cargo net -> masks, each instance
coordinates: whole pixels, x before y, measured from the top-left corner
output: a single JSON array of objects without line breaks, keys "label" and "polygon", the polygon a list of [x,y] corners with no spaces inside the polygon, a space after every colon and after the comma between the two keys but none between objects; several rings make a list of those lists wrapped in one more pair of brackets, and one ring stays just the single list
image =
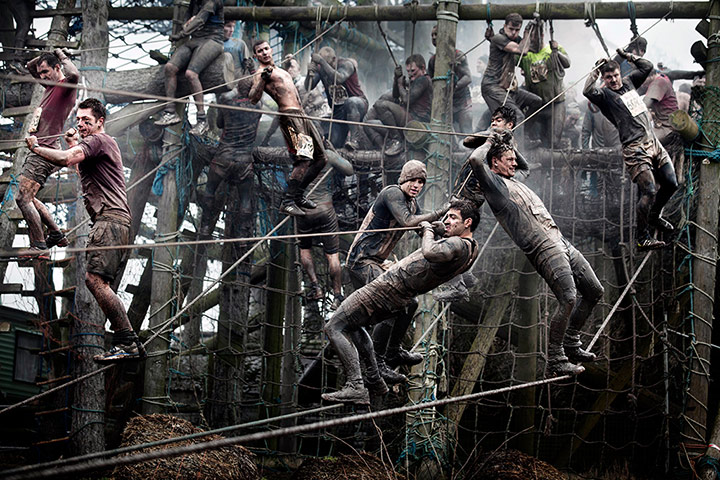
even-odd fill
[{"label": "cargo net", "polygon": [[[707,365],[698,367],[695,322],[709,322],[694,311],[694,296],[709,294],[696,291],[693,277],[698,159],[680,149],[672,153],[681,186],[663,214],[678,227],[673,246],[651,254],[647,264],[634,248],[636,187],[627,178],[619,152],[563,150],[527,152],[534,169],[526,182],[540,195],[565,236],[588,258],[606,292],[585,326],[582,341],[586,346],[617,302],[617,307],[594,349],[599,358],[578,379],[484,397],[472,403],[455,403],[429,413],[397,416],[245,445],[264,455],[327,456],[361,448],[414,472],[434,464],[454,476],[480,479],[492,452],[513,447],[568,471],[601,474],[620,465],[643,479],[689,469],[704,449],[704,426],[696,423],[697,411],[707,412],[707,401],[698,402],[691,387],[696,376],[708,381]],[[170,155],[176,157],[164,172],[176,174],[180,217],[179,230],[154,241],[196,240],[204,209],[216,209],[209,238],[216,244],[169,247],[168,261],[141,252],[133,255],[119,289],[134,325],[144,328],[157,311],[150,308],[148,277],[158,271],[172,274],[168,304],[173,321],[164,331],[165,348],[154,352],[163,359],[157,371],[166,387],[161,395],[143,394],[132,375],[117,376],[109,393],[106,423],[122,425],[129,411],[141,412],[148,406],[184,417],[203,427],[219,428],[309,410],[304,416],[270,426],[247,427],[251,432],[344,417],[367,410],[343,406],[328,410],[320,409],[320,393],[340,387],[345,380],[337,358],[327,351],[322,329],[331,313],[332,296],[325,255],[315,247],[313,254],[323,296],[310,298],[295,239],[281,238],[268,242],[222,243],[224,239],[293,234],[292,220],[275,229],[284,219],[277,211],[291,166],[284,147],[253,149],[249,200],[246,182],[224,182],[219,188],[218,203],[203,207],[201,197],[217,145],[189,136],[186,124]],[[474,236],[485,248],[467,283],[469,299],[421,312],[438,318],[436,340],[422,339],[415,350],[435,360],[410,373],[410,384],[396,386],[373,410],[407,405],[409,394],[417,403],[542,380],[546,374],[547,324],[557,305],[551,292],[484,206],[482,221]],[[387,178],[383,175],[400,167],[371,152],[341,152],[352,159],[357,174],[346,179],[330,174],[341,231],[356,230]],[[140,152],[128,135],[120,141],[131,169],[155,168],[162,162],[161,132],[147,124],[139,126],[146,145]],[[115,40],[148,27],[167,36],[170,22],[120,22],[110,29]],[[155,234],[156,197],[150,196],[137,242],[145,242]],[[47,350],[56,348],[65,328],[58,322],[48,334]],[[418,157],[441,164],[443,160],[429,150],[433,142],[448,142],[436,134]],[[274,31],[271,44],[280,45],[279,32],[286,42],[304,35],[287,29]],[[396,251],[409,253],[418,243],[409,233]],[[353,235],[341,235],[340,258],[344,260]],[[456,159],[450,168],[448,188],[463,161]],[[617,301],[640,266],[644,266],[622,300]],[[66,205],[57,214],[62,222],[73,210]],[[113,6],[131,6],[138,2],[113,2]],[[47,368],[46,377],[65,375]],[[332,43],[340,55],[347,54],[340,44]],[[133,64],[140,60],[135,54],[124,59]],[[345,278],[345,296],[353,289]],[[183,310],[193,300],[198,307]]]}]

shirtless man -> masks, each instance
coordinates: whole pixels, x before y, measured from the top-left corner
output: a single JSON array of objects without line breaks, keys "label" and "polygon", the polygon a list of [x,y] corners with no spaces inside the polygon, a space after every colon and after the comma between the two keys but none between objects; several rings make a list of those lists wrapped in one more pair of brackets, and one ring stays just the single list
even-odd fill
[{"label": "shirtless man", "polygon": [[250,102],[259,103],[263,92],[267,92],[277,103],[279,112],[291,114],[281,116],[280,125],[288,150],[293,161],[293,168],[287,182],[288,186],[280,206],[280,213],[296,216],[305,216],[303,209],[316,209],[316,204],[304,197],[304,191],[323,169],[327,161],[323,141],[312,122],[305,117],[297,89],[289,72],[275,66],[272,56],[272,49],[266,40],[258,40],[253,46],[253,52],[261,67],[254,75],[254,82],[249,94]]},{"label": "shirtless man", "polygon": [[[79,104],[77,112],[77,129],[82,140],[78,138],[76,130],[72,128],[64,135],[70,149],[62,150],[40,146],[35,136],[26,137],[26,143],[32,152],[61,167],[77,166],[80,174],[84,200],[92,225],[88,238],[88,247],[122,245],[131,244],[130,231],[131,213],[128,205],[123,165],[119,147],[113,138],[104,132],[106,109],[98,99],[88,98]],[[108,363],[130,360],[140,360],[146,357],[145,349],[133,330],[122,302],[110,286],[127,261],[130,249],[112,249],[108,250],[88,250],[85,283],[109,321],[113,332],[112,347],[109,351],[95,355],[94,360],[99,363]]]},{"label": "shirtless man", "polygon": [[[26,157],[19,178],[19,188],[17,203],[28,226],[28,234],[30,238],[30,247],[27,251],[27,256],[38,257],[45,250],[54,246],[67,246],[68,242],[43,203],[35,197],[49,176],[60,168],[37,154],[30,152]],[[31,121],[34,125],[28,131],[37,137],[40,146],[56,149],[60,148],[59,134],[63,131],[64,124],[76,102],[76,88],[71,88],[60,85],[48,85]],[[52,53],[46,52],[28,62],[27,67],[33,77],[64,84],[77,84],[79,77],[79,71],[62,50],[57,49]],[[42,224],[48,227],[48,237],[44,236]]]},{"label": "shirtless man", "polygon": [[369,404],[369,393],[361,377],[360,354],[366,365],[366,379],[371,390],[376,394],[383,394],[388,391],[387,386],[379,374],[374,359],[373,343],[363,327],[368,327],[406,307],[418,295],[426,293],[469,269],[478,256],[478,246],[472,236],[479,219],[477,211],[468,201],[457,201],[452,203],[444,220],[444,238],[436,240],[434,228],[429,222],[421,222],[422,236],[421,248],[408,255],[371,282],[348,297],[324,327],[330,342],[338,353],[346,374],[346,384],[340,391],[323,394],[322,398],[327,401],[360,404]]},{"label": "shirtless man", "polygon": [[594,361],[595,355],[581,348],[580,335],[583,325],[604,291],[593,270],[583,255],[565,239],[539,197],[529,188],[513,178],[518,164],[511,134],[505,131],[500,133],[494,131],[482,146],[474,150],[469,159],[479,186],[496,219],[547,283],[559,302],[559,309],[549,324],[548,369],[551,374],[561,375],[582,373],[585,368],[575,363]]}]

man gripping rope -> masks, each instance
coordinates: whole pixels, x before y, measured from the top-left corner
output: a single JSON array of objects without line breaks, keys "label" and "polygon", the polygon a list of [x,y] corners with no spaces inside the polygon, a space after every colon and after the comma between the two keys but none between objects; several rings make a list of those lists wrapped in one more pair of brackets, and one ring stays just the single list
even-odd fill
[{"label": "man gripping rope", "polygon": [[604,290],[586,259],[563,236],[539,197],[529,188],[513,178],[517,167],[516,155],[511,132],[492,132],[484,144],[470,154],[470,162],[485,199],[499,223],[527,257],[530,262],[547,283],[558,300],[559,309],[549,325],[548,370],[557,375],[578,374],[584,371],[584,367],[575,364],[594,360],[596,355],[581,349],[580,332],[590,313],[603,294]]},{"label": "man gripping rope", "polygon": [[[79,79],[79,71],[63,51],[57,48],[54,53],[46,52],[28,62],[27,67],[33,77],[61,84],[45,86],[45,91],[39,105],[34,112],[28,132],[34,134],[41,146],[56,149],[60,148],[59,134],[62,132],[64,124],[76,102],[76,89],[64,86],[77,83]],[[26,157],[19,178],[19,186],[17,203],[27,224],[30,241],[30,247],[23,256],[34,257],[41,255],[43,251],[54,246],[67,246],[68,242],[44,204],[36,198],[36,194],[43,186],[49,176],[60,168],[41,156],[31,152]],[[43,223],[49,228],[47,238],[43,232]]]},{"label": "man gripping rope", "polygon": [[323,169],[327,161],[323,141],[312,122],[305,117],[297,89],[289,72],[275,66],[272,56],[272,49],[266,40],[258,40],[253,46],[253,52],[261,67],[254,75],[254,82],[249,94],[250,102],[255,103],[260,102],[263,92],[267,92],[278,105],[279,112],[294,114],[293,116],[281,115],[280,125],[288,150],[293,161],[293,168],[287,182],[288,186],[280,207],[280,213],[296,216],[305,216],[303,209],[316,209],[316,204],[304,197],[304,191]]},{"label": "man gripping rope", "polygon": [[[619,48],[617,53],[637,67],[626,77],[621,77],[620,67],[617,62],[604,59],[598,60],[599,69],[593,70],[586,81],[583,93],[617,128],[622,144],[622,153],[626,168],[633,182],[638,185],[640,197],[636,207],[637,216],[636,239],[639,251],[664,247],[666,243],[653,237],[649,227],[654,227],[661,231],[670,232],[674,230],[673,225],[661,216],[662,209],[677,189],[678,184],[672,161],[654,133],[648,109],[637,93],[636,88],[640,87],[653,69],[653,64],[649,61]],[[600,74],[605,88],[598,88],[595,84]]]},{"label": "man gripping rope", "polygon": [[[38,140],[34,135],[26,138],[27,147],[34,153],[61,167],[69,167],[77,165],[80,175],[85,206],[92,222],[87,244],[89,248],[101,246],[126,245],[131,242],[130,233],[131,215],[127,200],[124,172],[120,150],[114,139],[105,133],[104,128],[106,116],[106,109],[98,99],[89,98],[79,104],[77,114],[77,129],[82,140],[78,139],[76,129],[71,129],[64,135],[70,149],[60,150],[39,145]],[[124,249],[87,251],[87,269],[85,279],[86,285],[107,317],[113,330],[112,347],[109,351],[96,355],[93,359],[99,363],[144,359],[146,355],[145,349],[133,330],[122,302],[110,286],[127,261],[130,250]]]},{"label": "man gripping rope", "polygon": [[378,372],[374,359],[373,343],[363,327],[368,327],[389,316],[395,315],[413,301],[416,296],[426,293],[469,269],[477,258],[478,246],[472,236],[479,218],[477,211],[468,201],[457,201],[452,203],[444,220],[444,237],[436,240],[434,226],[427,221],[419,223],[422,230],[422,243],[420,248],[398,262],[388,270],[365,286],[357,290],[344,301],[325,327],[328,338],[340,357],[346,376],[346,385],[338,392],[322,394],[325,401],[361,404],[369,404],[369,392],[362,378],[360,364],[360,354],[366,364],[366,377],[369,388],[376,394],[387,393],[387,386]]}]

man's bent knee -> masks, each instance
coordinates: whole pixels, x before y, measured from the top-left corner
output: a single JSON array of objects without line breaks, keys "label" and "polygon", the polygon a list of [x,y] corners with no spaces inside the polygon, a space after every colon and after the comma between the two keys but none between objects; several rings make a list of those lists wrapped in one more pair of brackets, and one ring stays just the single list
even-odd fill
[{"label": "man's bent knee", "polygon": [[166,63],[164,68],[164,72],[166,76],[176,76],[179,70],[178,67],[173,64],[169,62],[167,63]]}]

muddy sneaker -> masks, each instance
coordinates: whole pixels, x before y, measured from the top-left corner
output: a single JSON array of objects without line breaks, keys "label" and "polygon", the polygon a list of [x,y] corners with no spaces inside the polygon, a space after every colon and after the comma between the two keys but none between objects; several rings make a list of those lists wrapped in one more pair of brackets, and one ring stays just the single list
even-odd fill
[{"label": "muddy sneaker", "polygon": [[142,344],[134,343],[129,345],[122,344],[114,345],[110,350],[94,356],[93,358],[96,363],[104,364],[109,363],[114,363],[144,359],[147,355]]},{"label": "muddy sneaker", "polygon": [[402,365],[413,366],[421,363],[425,357],[418,353],[412,353],[400,347],[398,350],[393,351],[389,349],[385,357],[388,367],[393,368]]},{"label": "muddy sneaker", "polygon": [[395,384],[404,383],[408,380],[406,376],[393,370],[389,368],[385,361],[383,357],[378,355],[376,358],[377,362],[378,371],[382,379],[386,382],[390,384]]},{"label": "muddy sneaker", "polygon": [[209,130],[209,126],[206,119],[198,119],[197,124],[191,129],[189,133],[195,136],[204,136]]},{"label": "muddy sneaker", "polygon": [[306,216],[306,214],[294,201],[288,200],[284,200],[281,204],[279,208],[279,213],[293,216]]},{"label": "muddy sneaker", "polygon": [[324,298],[324,294],[322,290],[318,284],[316,283],[311,283],[309,288],[308,293],[306,298],[309,300],[320,300]]},{"label": "muddy sneaker", "polygon": [[58,231],[51,231],[46,237],[45,241],[48,248],[51,248],[56,246],[61,247],[65,247],[69,245],[69,243],[66,237],[62,232]]},{"label": "muddy sneaker", "polygon": [[564,350],[567,357],[570,362],[575,363],[583,363],[594,362],[597,358],[595,354],[590,352],[583,349],[579,346],[564,346]]},{"label": "muddy sneaker", "polygon": [[403,145],[401,141],[397,140],[393,140],[390,144],[385,150],[385,154],[389,156],[393,156],[397,155],[402,152],[403,148]]},{"label": "muddy sneaker", "polygon": [[577,375],[584,372],[585,368],[582,366],[570,363],[566,357],[564,360],[550,362],[548,365],[548,372],[550,377],[558,376],[571,375]]},{"label": "muddy sneaker", "polygon": [[317,204],[313,201],[304,196],[303,196],[298,199],[297,199],[295,203],[300,207],[304,209],[313,209],[317,208]]},{"label": "muddy sneaker", "polygon": [[358,144],[357,140],[352,139],[348,139],[345,144],[345,149],[356,151],[360,149],[359,142]]},{"label": "muddy sneaker", "polygon": [[321,395],[322,399],[329,402],[346,403],[350,403],[364,405],[370,405],[369,392],[361,383],[357,384],[352,382],[347,382],[344,388],[336,392],[330,393],[325,393]]},{"label": "muddy sneaker", "polygon": [[163,112],[160,118],[155,121],[155,125],[162,126],[167,126],[176,124],[182,121],[181,117],[177,113],[171,112]]},{"label": "muddy sneaker", "polygon": [[31,246],[28,248],[20,250],[17,255],[19,259],[23,261],[38,260],[49,260],[50,258],[47,248],[43,248],[35,246]]},{"label": "muddy sneaker", "polygon": [[330,311],[335,311],[339,308],[342,303],[344,299],[344,297],[340,294],[335,294],[332,302],[329,308]]},{"label": "muddy sneaker", "polygon": [[660,240],[651,237],[647,237],[638,241],[637,246],[638,251],[647,251],[662,248],[666,246],[666,243]]}]

